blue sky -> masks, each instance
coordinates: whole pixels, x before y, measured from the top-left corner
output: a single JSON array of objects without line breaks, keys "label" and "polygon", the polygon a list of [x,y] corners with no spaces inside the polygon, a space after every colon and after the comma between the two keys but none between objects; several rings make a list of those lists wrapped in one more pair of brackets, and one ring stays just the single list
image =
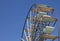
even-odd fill
[{"label": "blue sky", "polygon": [[[54,14],[53,15],[53,16],[58,18],[59,20],[60,21],[59,17],[60,19],[60,0],[0,0],[0,41],[20,41],[20,38],[22,29],[24,22],[26,16],[29,9],[31,5],[35,3],[40,4],[45,4],[54,8],[55,10]],[[57,29],[57,26],[56,27]],[[56,35],[56,32],[55,33]]]}]

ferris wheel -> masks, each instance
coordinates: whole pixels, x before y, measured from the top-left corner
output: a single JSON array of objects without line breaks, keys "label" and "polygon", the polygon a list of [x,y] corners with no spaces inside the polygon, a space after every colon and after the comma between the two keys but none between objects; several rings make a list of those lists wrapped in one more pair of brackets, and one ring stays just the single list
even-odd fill
[{"label": "ferris wheel", "polygon": [[21,37],[21,41],[47,41],[47,39],[50,39],[50,41],[54,41],[54,40],[58,39],[58,35],[52,35],[52,34],[55,30],[56,27],[55,27],[57,20],[58,19],[51,16],[53,14],[54,10],[54,9],[46,5],[40,4],[33,4],[29,10],[27,15],[25,21],[23,28]]}]

